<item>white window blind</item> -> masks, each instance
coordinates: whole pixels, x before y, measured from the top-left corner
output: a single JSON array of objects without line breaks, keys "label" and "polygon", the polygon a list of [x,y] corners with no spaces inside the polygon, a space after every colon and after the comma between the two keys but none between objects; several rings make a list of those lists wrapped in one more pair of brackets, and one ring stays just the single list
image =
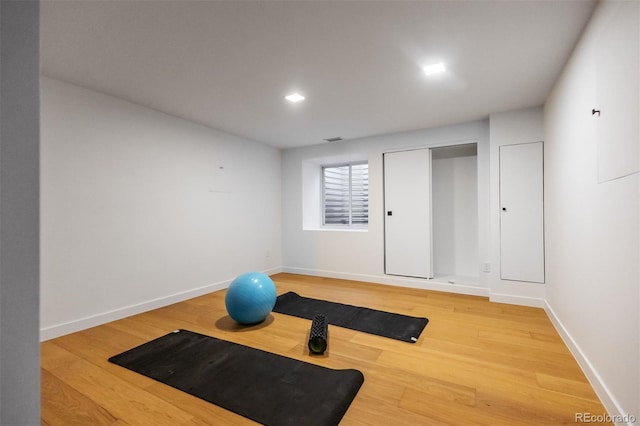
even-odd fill
[{"label": "white window blind", "polygon": [[347,164],[327,167],[323,167],[323,224],[328,225],[368,225],[368,163],[359,163],[357,164]]}]

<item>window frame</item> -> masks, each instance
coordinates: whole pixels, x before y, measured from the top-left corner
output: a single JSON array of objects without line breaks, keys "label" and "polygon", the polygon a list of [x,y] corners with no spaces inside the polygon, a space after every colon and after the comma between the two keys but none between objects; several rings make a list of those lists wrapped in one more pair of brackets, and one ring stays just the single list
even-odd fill
[{"label": "window frame", "polygon": [[[321,227],[329,229],[368,229],[369,219],[369,213],[367,208],[367,219],[366,223],[353,223],[353,200],[352,196],[353,190],[353,175],[352,166],[367,164],[367,207],[369,202],[369,193],[368,189],[369,177],[369,163],[367,159],[362,161],[352,161],[327,164],[322,164],[320,172],[320,182],[321,188],[320,192],[321,202]],[[348,203],[349,211],[348,215],[349,223],[345,224],[326,223],[325,173],[325,169],[332,168],[344,167],[349,166],[349,173],[348,182],[349,194]]]}]

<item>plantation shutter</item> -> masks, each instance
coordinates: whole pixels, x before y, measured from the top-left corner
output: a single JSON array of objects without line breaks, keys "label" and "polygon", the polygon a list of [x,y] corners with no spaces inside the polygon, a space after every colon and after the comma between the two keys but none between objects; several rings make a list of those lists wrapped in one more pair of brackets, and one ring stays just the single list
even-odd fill
[{"label": "plantation shutter", "polygon": [[368,164],[350,164],[323,168],[323,216],[325,225],[346,225],[357,224],[362,225],[368,223]]},{"label": "plantation shutter", "polygon": [[324,168],[324,224],[349,224],[349,166],[328,167]]},{"label": "plantation shutter", "polygon": [[368,164],[351,165],[351,224],[368,224]]}]

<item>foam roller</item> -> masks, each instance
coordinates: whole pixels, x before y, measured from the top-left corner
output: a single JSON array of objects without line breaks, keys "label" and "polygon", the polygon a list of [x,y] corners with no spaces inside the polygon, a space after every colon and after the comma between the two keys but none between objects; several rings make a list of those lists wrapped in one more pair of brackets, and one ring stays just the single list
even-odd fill
[{"label": "foam roller", "polygon": [[327,347],[327,340],[328,326],[325,315],[317,314],[313,319],[310,332],[310,336],[308,344],[309,349],[311,353],[316,354],[323,354]]}]

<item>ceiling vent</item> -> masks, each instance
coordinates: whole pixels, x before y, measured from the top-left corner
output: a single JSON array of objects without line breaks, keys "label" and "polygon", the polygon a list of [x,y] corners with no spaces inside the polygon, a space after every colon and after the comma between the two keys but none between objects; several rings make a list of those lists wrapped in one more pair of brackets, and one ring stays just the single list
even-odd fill
[{"label": "ceiling vent", "polygon": [[334,138],[331,138],[323,139],[328,142],[336,142],[341,141],[344,139],[341,137],[332,137]]}]

